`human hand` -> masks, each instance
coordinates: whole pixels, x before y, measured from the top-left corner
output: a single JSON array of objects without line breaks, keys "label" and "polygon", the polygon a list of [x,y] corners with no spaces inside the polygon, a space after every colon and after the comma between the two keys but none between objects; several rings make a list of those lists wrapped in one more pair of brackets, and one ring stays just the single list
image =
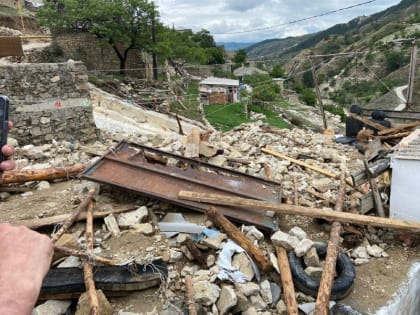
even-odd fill
[{"label": "human hand", "polygon": [[[0,174],[1,172],[1,171],[5,171],[12,170],[15,166],[15,164],[13,160],[8,159],[0,163]],[[11,157],[14,153],[14,148],[6,144],[1,148],[2,152],[5,157]],[[9,122],[9,128],[10,130],[13,126],[13,124],[10,120]]]},{"label": "human hand", "polygon": [[0,314],[17,315],[30,314],[37,300],[43,279],[48,271],[51,263],[53,252],[53,245],[50,238],[22,226],[16,227],[4,223],[0,223]]}]

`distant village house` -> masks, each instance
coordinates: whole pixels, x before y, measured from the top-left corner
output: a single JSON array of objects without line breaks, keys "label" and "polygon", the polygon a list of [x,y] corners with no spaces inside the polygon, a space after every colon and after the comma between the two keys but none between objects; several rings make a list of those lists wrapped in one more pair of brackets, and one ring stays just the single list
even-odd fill
[{"label": "distant village house", "polygon": [[240,102],[239,84],[239,80],[235,80],[223,78],[210,77],[203,80],[199,83],[199,90],[201,102],[205,105],[222,104]]}]

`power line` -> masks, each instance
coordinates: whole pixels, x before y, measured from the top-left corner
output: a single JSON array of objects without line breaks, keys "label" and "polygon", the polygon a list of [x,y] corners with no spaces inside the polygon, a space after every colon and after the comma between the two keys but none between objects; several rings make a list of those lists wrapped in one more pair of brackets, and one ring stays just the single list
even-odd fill
[{"label": "power line", "polygon": [[326,12],[319,14],[300,19],[290,21],[270,26],[265,27],[257,28],[241,31],[232,32],[226,33],[211,33],[214,35],[223,35],[238,34],[249,33],[258,31],[271,29],[286,25],[299,23],[300,22],[309,20],[328,15],[336,13],[342,11],[365,5],[371,3],[375,2],[377,0],[369,0],[371,1],[367,1],[353,5]]}]

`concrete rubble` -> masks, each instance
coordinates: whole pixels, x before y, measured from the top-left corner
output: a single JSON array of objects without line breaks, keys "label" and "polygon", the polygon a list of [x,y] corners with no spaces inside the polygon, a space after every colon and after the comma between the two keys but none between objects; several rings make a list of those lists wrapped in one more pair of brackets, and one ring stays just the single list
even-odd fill
[{"label": "concrete rubble", "polygon": [[[207,267],[200,266],[184,243],[186,238],[195,238],[200,234],[180,233],[169,238],[160,233],[159,222],[167,214],[177,210],[174,206],[155,200],[137,197],[135,209],[129,212],[107,216],[102,227],[95,234],[95,253],[108,253],[121,260],[134,258],[142,262],[162,256],[168,265],[168,279],[164,282],[160,293],[161,309],[141,314],[171,314],[171,305],[181,305],[181,310],[184,306],[185,275],[191,275],[193,279],[194,303],[201,314],[286,314],[286,307],[281,295],[281,289],[278,272],[274,272],[257,277],[252,263],[244,252],[233,254],[231,265],[234,271],[242,272],[247,281],[219,281],[218,276],[220,267],[217,261],[223,249],[229,242],[229,237],[223,233],[213,237],[201,237],[195,242],[205,257]],[[334,200],[338,192],[339,182],[284,160],[262,153],[259,149],[269,146],[274,150],[338,174],[343,164],[348,171],[362,169],[364,165],[355,148],[335,143],[333,137],[302,129],[282,130],[284,136],[264,131],[262,122],[242,125],[224,134],[215,132],[210,135],[208,142],[223,152],[215,157],[202,158],[210,163],[281,183],[285,201],[294,204],[296,179],[300,205],[315,207],[329,207],[328,199]],[[141,144],[158,147],[162,150],[183,156],[185,148],[185,136],[172,136],[167,138],[157,135],[132,136],[119,131],[115,134],[105,133],[101,141],[85,144],[54,140],[41,146],[28,145],[18,148],[15,157],[18,169],[33,169],[41,167],[70,165],[79,163],[88,164],[96,160],[98,155],[112,148],[116,143],[115,139],[127,138]],[[305,229],[311,220],[306,218],[289,216],[290,227],[282,228],[270,236],[252,226],[241,226],[242,232],[268,256],[274,252],[272,245],[281,246],[303,258],[307,267],[307,272],[318,278],[323,266],[313,246],[314,241],[326,240],[329,232],[321,230],[309,236]],[[366,238],[348,252],[356,265],[365,264],[380,257],[387,257],[386,244],[378,237],[378,229],[366,234]],[[130,252],[124,248],[112,248],[112,241],[125,238],[133,242],[137,242],[142,249]],[[90,183],[84,181],[73,185],[78,192],[79,202]],[[97,202],[105,202],[114,194],[122,193],[110,190],[97,196]],[[54,183],[42,182],[35,185],[38,190],[49,190]],[[298,302],[312,302],[314,298],[298,292]],[[325,196],[325,201],[314,196],[307,189],[313,189]],[[11,193],[0,192],[0,200],[7,201]],[[211,223],[201,220],[202,229],[206,227],[214,228]],[[118,314],[139,314],[120,309]],[[42,305],[32,314],[42,314]],[[79,235],[78,243],[84,245],[84,238]],[[79,310],[83,308],[83,302],[79,302]],[[346,199],[346,206],[350,207],[350,201]],[[248,163],[242,163],[237,159],[243,159]],[[31,188],[34,183],[25,183]],[[107,301],[101,301],[108,306]],[[306,144],[301,146],[296,143]]]}]

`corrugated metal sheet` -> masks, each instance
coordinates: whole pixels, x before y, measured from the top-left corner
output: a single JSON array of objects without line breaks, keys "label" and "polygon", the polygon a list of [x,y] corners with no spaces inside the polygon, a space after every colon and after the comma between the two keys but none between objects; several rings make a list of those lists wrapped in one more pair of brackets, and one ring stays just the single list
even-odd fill
[{"label": "corrugated metal sheet", "polygon": [[392,156],[394,158],[405,159],[420,160],[420,130],[418,129],[411,134],[402,140],[397,146]]},{"label": "corrugated metal sheet", "polygon": [[21,40],[19,36],[0,36],[0,57],[16,56],[19,57],[24,55]]},{"label": "corrugated metal sheet", "polygon": [[239,86],[239,80],[237,80],[222,78],[210,77],[205,79],[200,82],[200,85],[211,85],[230,86]]}]

